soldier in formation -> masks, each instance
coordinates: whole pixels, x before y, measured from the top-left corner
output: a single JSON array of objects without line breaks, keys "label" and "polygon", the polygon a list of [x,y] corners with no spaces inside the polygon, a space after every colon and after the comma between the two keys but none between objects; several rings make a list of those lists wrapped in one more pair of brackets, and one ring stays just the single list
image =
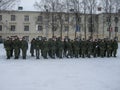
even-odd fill
[{"label": "soldier in formation", "polygon": [[[115,40],[103,39],[95,39],[94,41],[91,39],[87,39],[89,40],[82,39],[82,40],[77,38],[73,40],[68,39],[70,38],[65,38],[63,41],[60,37],[56,38],[51,38],[47,40],[44,36],[41,40],[36,39],[35,42],[40,44],[37,44],[35,46],[37,47],[37,45],[39,46],[38,47],[36,50],[37,50],[41,51],[38,54],[39,58],[41,56],[46,59],[48,58],[48,57],[53,59],[58,58],[74,58],[72,57],[76,58],[83,57],[81,58],[89,57],[87,58],[96,57],[103,57],[101,58],[108,57],[112,57],[112,56],[116,57],[118,47],[118,43],[117,40],[113,39]],[[37,58],[37,53],[36,56]]]},{"label": "soldier in formation", "polygon": [[[62,38],[58,37],[58,38],[55,37],[48,39],[44,37],[40,37],[42,38],[33,38],[31,42],[30,50],[31,56],[34,56],[35,54],[36,59],[40,59],[42,56],[45,59],[51,58],[53,59],[58,58],[62,59],[63,58],[83,58],[88,57],[86,58],[96,57],[94,58],[99,57],[103,58],[106,57],[116,57],[117,53],[118,45],[118,43],[116,39],[111,40],[109,39],[96,39],[94,40],[90,39],[86,40],[83,38],[82,40],[78,38],[77,38],[73,40],[69,39],[70,38],[65,38],[63,41]],[[11,59],[9,58],[13,56],[13,50],[14,52],[15,59],[18,59],[20,55],[20,50],[22,50],[22,55],[23,59],[26,59],[26,55],[28,48],[28,44],[24,37],[21,41],[20,41],[18,37],[15,37],[14,40],[10,40],[12,39],[8,37],[4,43],[4,46],[6,51],[7,59]]]},{"label": "soldier in formation", "polygon": [[[14,56],[14,59],[19,59],[20,55],[20,49],[22,52],[22,58],[25,59],[26,59],[28,46],[28,43],[23,36],[22,40],[20,40],[16,35],[13,39],[13,37],[7,37],[7,38],[4,42],[4,47],[6,51],[7,60],[8,59],[9,59]],[[14,54],[14,55],[13,56],[13,54]]]}]

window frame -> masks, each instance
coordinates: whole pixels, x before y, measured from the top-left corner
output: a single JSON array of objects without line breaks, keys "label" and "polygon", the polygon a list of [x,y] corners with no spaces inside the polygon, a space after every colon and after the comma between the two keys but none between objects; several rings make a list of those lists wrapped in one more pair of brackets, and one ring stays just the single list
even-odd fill
[{"label": "window frame", "polygon": [[38,30],[36,31],[43,31],[43,26],[42,25],[38,25],[37,28]]},{"label": "window frame", "polygon": [[0,25],[0,31],[2,31],[3,27],[4,26]]},{"label": "window frame", "polygon": [[29,21],[29,15],[24,15],[24,21],[27,22]]},{"label": "window frame", "polygon": [[10,27],[10,31],[16,31],[16,25],[11,25]]},{"label": "window frame", "polygon": [[16,15],[11,15],[11,21],[16,21]]},{"label": "window frame", "polygon": [[24,31],[29,31],[30,27],[29,29],[29,25],[24,25]]},{"label": "window frame", "polygon": [[2,21],[2,15],[0,15],[0,21]]}]

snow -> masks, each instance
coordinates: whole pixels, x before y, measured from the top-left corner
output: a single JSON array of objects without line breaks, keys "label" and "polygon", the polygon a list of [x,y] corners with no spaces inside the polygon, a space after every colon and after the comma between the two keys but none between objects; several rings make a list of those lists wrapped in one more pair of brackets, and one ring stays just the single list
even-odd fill
[{"label": "snow", "polygon": [[9,59],[11,60],[6,60],[5,51],[2,44],[0,46],[0,90],[120,90],[120,59],[119,61],[120,55],[120,48],[118,51],[117,58],[111,57],[113,58],[87,58],[81,59],[83,58],[75,59],[58,59],[52,60],[54,59],[47,59],[49,60],[42,59],[36,60],[35,57],[31,57],[29,51],[28,52],[27,60],[22,60],[21,56],[19,60]]}]

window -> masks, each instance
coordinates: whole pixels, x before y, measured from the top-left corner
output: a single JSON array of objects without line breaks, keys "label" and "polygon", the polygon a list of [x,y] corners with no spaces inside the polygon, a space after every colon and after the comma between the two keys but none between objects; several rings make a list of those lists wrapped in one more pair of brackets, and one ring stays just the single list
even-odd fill
[{"label": "window", "polygon": [[91,23],[92,22],[92,18],[90,16],[88,19],[88,23]]},{"label": "window", "polygon": [[94,25],[91,26],[91,23],[88,28],[88,32],[95,32]]},{"label": "window", "polygon": [[81,17],[78,17],[78,22],[82,23],[81,22]]},{"label": "window", "polygon": [[43,29],[44,28],[40,25],[38,25],[38,31],[42,31]]},{"label": "window", "polygon": [[108,23],[111,22],[111,17],[106,17],[106,20]]},{"label": "window", "polygon": [[0,15],[0,21],[2,21],[2,15]]},{"label": "window", "polygon": [[67,32],[69,27],[67,26],[65,26],[65,32]]},{"label": "window", "polygon": [[56,23],[58,18],[57,16],[54,16],[53,19]]},{"label": "window", "polygon": [[65,21],[68,22],[69,20],[69,16],[67,15],[65,15]]},{"label": "window", "polygon": [[24,21],[29,21],[29,16],[27,15],[24,16]]},{"label": "window", "polygon": [[15,31],[16,27],[15,25],[11,25],[11,31]]},{"label": "window", "polygon": [[0,31],[2,31],[2,25],[0,25]]},{"label": "window", "polygon": [[0,43],[3,43],[3,40],[1,35],[0,38]]},{"label": "window", "polygon": [[29,31],[29,26],[27,25],[25,26],[24,27],[24,31]]},{"label": "window", "polygon": [[11,21],[15,21],[16,20],[16,16],[15,15],[11,15]]},{"label": "window", "polygon": [[38,21],[42,22],[43,20],[42,16],[38,16]]}]

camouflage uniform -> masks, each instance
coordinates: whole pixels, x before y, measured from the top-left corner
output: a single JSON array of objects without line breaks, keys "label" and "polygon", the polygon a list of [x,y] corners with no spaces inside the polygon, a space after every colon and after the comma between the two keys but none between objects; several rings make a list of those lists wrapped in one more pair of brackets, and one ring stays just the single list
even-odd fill
[{"label": "camouflage uniform", "polygon": [[11,57],[13,57],[13,53],[14,49],[13,42],[12,38],[10,38],[11,46],[11,51],[10,49]]},{"label": "camouflage uniform", "polygon": [[78,58],[79,56],[79,40],[77,40],[79,39],[75,40],[73,45],[74,49],[75,58]]},{"label": "camouflage uniform", "polygon": [[54,59],[55,59],[56,51],[56,43],[55,38],[51,39],[49,41],[49,56]]},{"label": "camouflage uniform", "polygon": [[13,42],[14,48],[15,59],[18,59],[20,55],[20,51],[21,45],[20,41],[18,37],[17,36]]},{"label": "camouflage uniform", "polygon": [[35,47],[36,55],[36,59],[39,59],[40,57],[40,42],[39,38],[36,38],[35,43]]},{"label": "camouflage uniform", "polygon": [[31,56],[34,56],[35,44],[35,39],[33,38],[31,42],[30,50]]},{"label": "camouflage uniform", "polygon": [[93,44],[93,42],[89,40],[87,42],[87,48],[86,46],[87,50],[87,57],[90,58],[92,54]]},{"label": "camouflage uniform", "polygon": [[48,54],[50,57],[51,59],[52,57],[51,49],[52,43],[52,39],[51,37],[48,41],[48,45],[49,51],[48,49]]},{"label": "camouflage uniform", "polygon": [[100,56],[103,57],[104,57],[105,47],[106,46],[104,41],[103,39],[100,43]]},{"label": "camouflage uniform", "polygon": [[48,49],[48,41],[47,40],[43,40],[42,45],[42,55],[44,59],[47,59]]},{"label": "camouflage uniform", "polygon": [[79,40],[79,55],[81,58],[82,53],[82,49],[81,51],[82,47],[81,44],[81,40]]},{"label": "camouflage uniform", "polygon": [[111,55],[112,47],[111,43],[112,44],[110,40],[108,40],[107,43],[106,51],[107,53],[107,57],[110,57]]},{"label": "camouflage uniform", "polygon": [[114,40],[112,44],[113,56],[116,57],[118,47],[118,43],[117,40]]},{"label": "camouflage uniform", "polygon": [[60,58],[62,58],[63,47],[63,43],[60,37],[57,41],[56,45],[57,49],[56,52],[57,50],[58,54],[57,56]]},{"label": "camouflage uniform", "polygon": [[72,45],[70,44],[72,44],[70,40],[71,39],[66,39],[64,42],[64,53],[65,57],[70,58],[68,57],[72,57],[71,54],[72,49]]},{"label": "camouflage uniform", "polygon": [[81,41],[81,46],[82,58],[85,58],[87,47],[86,49],[87,45],[87,42],[84,40]]},{"label": "camouflage uniform", "polygon": [[97,40],[96,39],[93,43],[93,56],[96,57],[98,56],[98,51],[99,45]]},{"label": "camouflage uniform", "polygon": [[10,59],[11,55],[11,43],[10,39],[8,39],[4,41],[4,47],[6,51],[7,59]]},{"label": "camouflage uniform", "polygon": [[26,57],[28,46],[28,42],[23,38],[21,42],[22,55],[23,59],[26,59]]}]

